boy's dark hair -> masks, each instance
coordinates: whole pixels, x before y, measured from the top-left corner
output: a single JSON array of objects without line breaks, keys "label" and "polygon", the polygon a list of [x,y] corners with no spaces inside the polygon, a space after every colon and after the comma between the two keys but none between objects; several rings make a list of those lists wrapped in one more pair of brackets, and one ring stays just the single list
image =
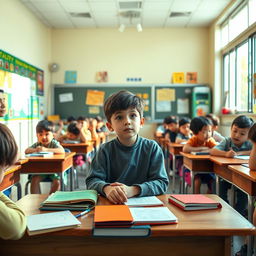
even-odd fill
[{"label": "boy's dark hair", "polygon": [[113,94],[109,97],[107,99],[104,104],[104,112],[108,122],[112,121],[111,120],[111,117],[116,111],[125,110],[129,108],[135,108],[139,113],[141,118],[142,116],[143,118],[144,100],[139,97],[128,91],[123,90]]},{"label": "boy's dark hair", "polygon": [[179,121],[179,127],[191,122],[192,121],[188,118],[184,117],[185,118],[181,118]]},{"label": "boy's dark hair", "polygon": [[4,93],[4,90],[0,89],[0,93]]},{"label": "boy's dark hair", "polygon": [[83,116],[79,116],[77,119],[77,121],[85,121],[86,119],[87,118]]},{"label": "boy's dark hair", "polygon": [[18,150],[18,146],[17,145],[14,137],[10,130],[6,125],[0,124],[0,153],[1,151],[0,158],[0,165],[3,166],[10,166],[14,164],[16,160]]},{"label": "boy's dark hair", "polygon": [[218,117],[216,115],[209,113],[211,114],[207,114],[205,117],[211,120],[211,121],[214,126],[218,126],[220,122]]},{"label": "boy's dark hair", "polygon": [[53,122],[46,120],[43,120],[39,121],[36,127],[36,133],[40,133],[44,131],[48,131],[53,132],[54,128],[54,126]]},{"label": "boy's dark hair", "polygon": [[251,127],[248,134],[248,139],[249,139],[253,142],[255,143],[256,141],[256,123],[254,123]]},{"label": "boy's dark hair", "polygon": [[97,120],[97,122],[103,122],[103,118],[101,116],[97,116],[96,115],[95,120]]},{"label": "boy's dark hair", "polygon": [[70,115],[67,119],[68,124],[69,123],[75,121],[76,121],[75,117],[71,116]]},{"label": "boy's dark hair", "polygon": [[201,131],[204,126],[212,126],[212,124],[210,120],[205,117],[201,116],[193,118],[190,124],[190,128],[193,133],[194,134],[196,135],[197,134]]},{"label": "boy's dark hair", "polygon": [[73,122],[69,124],[67,128],[67,130],[70,134],[71,133],[75,135],[79,135],[80,134],[80,130],[78,129],[76,125],[78,124],[75,122]]},{"label": "boy's dark hair", "polygon": [[253,124],[254,123],[253,119],[248,117],[244,115],[241,115],[237,117],[233,120],[231,127],[235,126],[234,125],[238,127],[239,128],[250,128]]},{"label": "boy's dark hair", "polygon": [[163,123],[165,124],[169,124],[173,123],[177,124],[177,121],[175,117],[173,116],[167,116],[166,118],[165,116]]}]

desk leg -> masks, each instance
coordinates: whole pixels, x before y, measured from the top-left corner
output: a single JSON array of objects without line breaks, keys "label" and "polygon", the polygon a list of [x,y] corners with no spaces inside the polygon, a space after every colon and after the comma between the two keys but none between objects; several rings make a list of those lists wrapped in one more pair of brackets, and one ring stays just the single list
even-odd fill
[{"label": "desk leg", "polygon": [[17,198],[18,200],[21,199],[22,195],[22,191],[20,182],[16,183],[15,185],[17,188]]},{"label": "desk leg", "polygon": [[235,190],[233,184],[231,184],[231,202],[230,202],[232,207],[234,208],[235,204]]},{"label": "desk leg", "polygon": [[64,181],[63,177],[64,171],[63,173],[59,173],[61,186],[61,191],[64,191]]},{"label": "desk leg", "polygon": [[185,194],[185,168],[183,165],[182,170],[182,189],[181,193]]},{"label": "desk leg", "polygon": [[173,179],[173,185],[172,183],[173,189],[173,193],[175,193],[175,179],[176,165],[176,158],[174,154],[172,154],[172,159],[173,157],[172,161],[173,160],[172,164],[173,163],[172,167],[173,171],[172,169]]},{"label": "desk leg", "polygon": [[216,175],[216,193],[219,197],[220,193],[220,188],[219,187],[220,179],[218,175]]},{"label": "desk leg", "polygon": [[70,191],[73,191],[73,176],[74,172],[74,168],[72,165],[70,173]]},{"label": "desk leg", "polygon": [[190,170],[191,174],[191,188],[193,195],[195,193],[195,189],[194,182],[195,175],[193,171]]}]

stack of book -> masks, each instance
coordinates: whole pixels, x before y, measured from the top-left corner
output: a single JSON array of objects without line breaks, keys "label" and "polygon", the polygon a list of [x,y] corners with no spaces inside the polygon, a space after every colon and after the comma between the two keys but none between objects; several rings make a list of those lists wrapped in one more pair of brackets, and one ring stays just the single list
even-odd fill
[{"label": "stack of book", "polygon": [[179,194],[175,195],[171,195],[169,198],[169,202],[181,208],[182,209],[187,211],[192,210],[200,210],[217,209],[222,207],[220,203],[204,195],[198,194]]},{"label": "stack of book", "polygon": [[[134,198],[128,199],[128,202],[124,205],[99,205],[95,206],[93,236],[149,236],[151,231],[150,225],[176,224],[178,222],[177,218],[168,208],[163,206],[163,204],[160,200],[155,197],[142,197],[138,198]],[[138,207],[140,206],[148,206],[146,207]]]},{"label": "stack of book", "polygon": [[40,210],[66,210],[83,211],[96,205],[98,197],[97,191],[93,190],[85,190],[81,191],[57,191],[49,196],[45,201],[41,203]]}]

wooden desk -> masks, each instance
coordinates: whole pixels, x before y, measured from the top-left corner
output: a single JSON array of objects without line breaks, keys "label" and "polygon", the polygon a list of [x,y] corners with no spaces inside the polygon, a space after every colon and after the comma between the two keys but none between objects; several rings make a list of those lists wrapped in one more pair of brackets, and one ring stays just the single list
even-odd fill
[{"label": "wooden desk", "polygon": [[[215,156],[211,156],[211,158],[210,158],[213,163],[213,169],[216,175],[216,192],[219,196],[219,177],[220,177],[228,182],[232,184],[232,172],[228,169],[228,165],[242,165],[240,164],[248,163],[248,160],[238,159],[234,158],[230,158]],[[234,203],[234,190],[232,185],[231,200],[231,204],[233,207]]]},{"label": "wooden desk", "polygon": [[248,218],[252,223],[252,216],[254,207],[253,204],[256,198],[256,171],[252,171],[248,168],[241,165],[229,165],[227,169],[231,170],[232,177],[232,181],[233,185],[234,185],[247,194],[248,198]]},{"label": "wooden desk", "polygon": [[89,153],[93,151],[94,147],[93,141],[89,141],[91,142],[81,143],[72,144],[70,143],[61,143],[61,145],[65,148],[67,148],[72,152],[78,153],[85,154]]},{"label": "wooden desk", "polygon": [[[197,172],[198,173],[212,173],[213,171],[213,164],[210,160],[210,155],[195,155],[187,153],[181,152],[180,153],[183,157],[183,162],[184,166],[188,168],[191,172],[191,184],[193,194],[194,192],[194,178]],[[183,177],[183,184],[185,183]]]},{"label": "wooden desk", "polygon": [[[215,195],[210,195],[210,197],[221,202],[224,208],[216,210],[186,212],[168,203],[168,195],[158,196],[170,209],[178,218],[178,224],[152,226],[152,232],[150,237],[137,238],[130,237],[114,238],[108,237],[96,238],[92,236],[93,217],[93,212],[80,218],[82,225],[76,229],[72,229],[30,237],[26,235],[20,240],[11,241],[5,240],[0,240],[1,252],[4,255],[34,256],[35,255],[56,255],[75,256],[86,255],[90,256],[109,255],[113,256],[118,255],[138,255],[142,256],[155,255],[160,256],[173,255],[178,256],[185,255],[210,256],[231,255],[231,237],[235,235],[239,235],[243,236],[255,234],[255,227],[235,211],[226,203]],[[17,203],[27,215],[39,213],[38,206],[46,197],[46,195],[36,195],[30,194],[21,199]],[[99,204],[109,204],[106,199],[100,198]]]},{"label": "wooden desk", "polygon": [[[48,174],[57,173],[60,175],[61,179],[61,187],[62,191],[64,189],[63,180],[63,173],[70,168],[73,168],[73,156],[76,154],[73,152],[69,153],[61,154],[54,154],[53,156],[49,157],[28,157],[29,161],[26,163],[22,165],[21,172],[23,174]],[[72,172],[70,172],[71,180],[71,190],[73,190],[73,177]]]},{"label": "wooden desk", "polygon": [[170,155],[171,153],[172,157],[172,174],[171,172],[168,174],[172,175],[173,179],[173,185],[172,183],[173,189],[173,193],[175,193],[175,174],[177,170],[176,167],[176,157],[179,156],[180,156],[180,151],[181,153],[184,145],[184,144],[177,143],[173,143],[167,142],[167,147]]},{"label": "wooden desk", "polygon": [[4,176],[3,180],[0,185],[0,191],[3,191],[15,185],[17,186],[17,199],[20,199],[22,194],[21,190],[21,186],[19,182],[20,180],[20,175],[21,165],[12,165],[4,172]]}]

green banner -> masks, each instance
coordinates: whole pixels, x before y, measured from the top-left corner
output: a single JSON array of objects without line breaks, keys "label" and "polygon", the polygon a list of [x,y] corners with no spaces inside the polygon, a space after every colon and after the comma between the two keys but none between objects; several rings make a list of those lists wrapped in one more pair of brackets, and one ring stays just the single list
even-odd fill
[{"label": "green banner", "polygon": [[27,77],[31,79],[36,81],[36,94],[41,96],[44,95],[44,71],[35,67],[35,66],[31,65],[20,59],[15,57],[8,53],[1,50],[0,51],[0,70],[9,71],[7,72],[15,73],[22,76]]}]

